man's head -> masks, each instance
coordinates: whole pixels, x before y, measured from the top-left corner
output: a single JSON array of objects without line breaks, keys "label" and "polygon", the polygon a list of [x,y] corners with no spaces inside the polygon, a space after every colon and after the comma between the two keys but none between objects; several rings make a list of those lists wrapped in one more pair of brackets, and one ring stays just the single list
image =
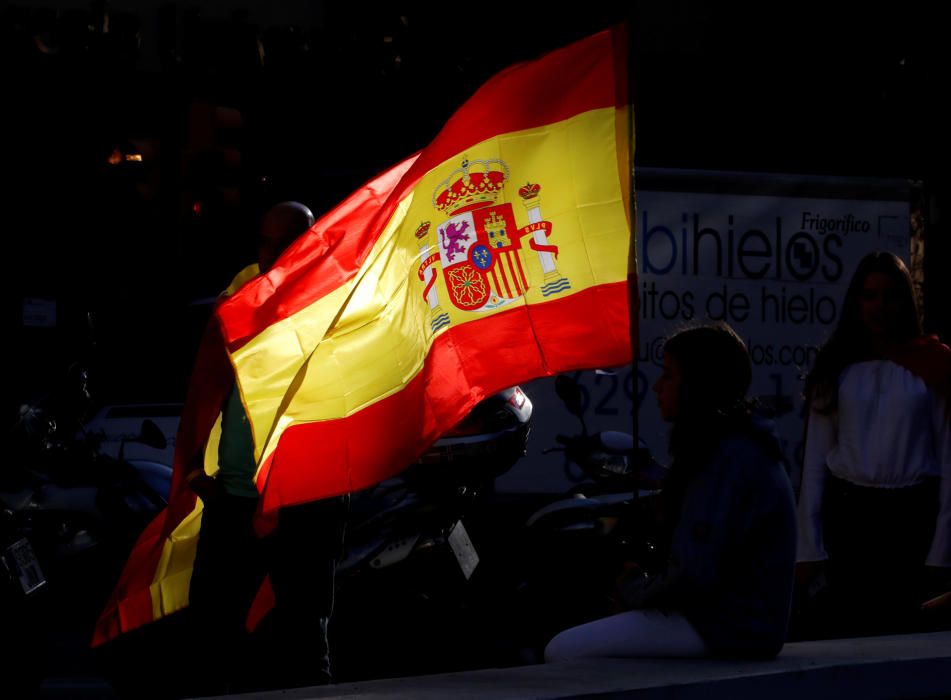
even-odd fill
[{"label": "man's head", "polygon": [[273,265],[282,252],[297,238],[311,227],[315,221],[315,217],[308,207],[298,202],[288,201],[273,206],[264,216],[258,236],[258,261],[261,273],[267,272]]}]

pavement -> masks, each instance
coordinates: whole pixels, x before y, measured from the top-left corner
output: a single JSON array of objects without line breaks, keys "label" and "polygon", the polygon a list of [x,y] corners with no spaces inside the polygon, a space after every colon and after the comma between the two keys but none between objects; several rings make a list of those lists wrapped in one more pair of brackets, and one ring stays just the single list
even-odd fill
[{"label": "pavement", "polygon": [[229,696],[265,700],[310,700],[344,698],[351,700],[394,700],[401,697],[417,700],[508,700],[590,698],[601,700],[694,700],[715,698],[784,700],[860,698],[864,700],[891,698],[951,698],[951,632],[789,643],[777,659],[766,661],[743,661],[659,659],[599,659],[362,682]]}]

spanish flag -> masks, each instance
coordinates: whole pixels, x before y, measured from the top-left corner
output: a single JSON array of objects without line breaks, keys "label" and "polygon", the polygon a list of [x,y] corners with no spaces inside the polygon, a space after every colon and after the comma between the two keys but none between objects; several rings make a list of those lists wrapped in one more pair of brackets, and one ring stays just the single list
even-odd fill
[{"label": "spanish flag", "polygon": [[633,271],[631,237],[633,122],[628,96],[626,36],[616,27],[497,74],[456,112],[430,146],[374,179],[321,219],[264,274],[253,277],[220,303],[199,355],[176,447],[176,475],[169,507],[143,534],[98,625],[95,644],[185,607],[202,506],[186,489],[181,473],[198,459],[213,473],[218,413],[232,381],[237,381],[252,428],[264,516],[284,506],[366,488],[400,472],[487,396],[514,384],[575,369],[623,365],[632,360],[627,276]]}]

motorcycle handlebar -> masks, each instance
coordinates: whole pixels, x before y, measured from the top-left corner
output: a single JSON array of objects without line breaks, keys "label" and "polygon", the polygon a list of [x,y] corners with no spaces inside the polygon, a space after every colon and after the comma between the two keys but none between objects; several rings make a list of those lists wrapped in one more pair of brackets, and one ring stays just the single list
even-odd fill
[{"label": "motorcycle handlebar", "polygon": [[633,438],[628,434],[609,431],[587,435],[567,436],[559,433],[555,439],[564,448],[552,448],[546,451],[564,451],[572,461],[580,467],[584,473],[596,481],[605,481],[637,479],[642,471],[642,466],[652,462],[649,452],[644,448],[636,448]]}]

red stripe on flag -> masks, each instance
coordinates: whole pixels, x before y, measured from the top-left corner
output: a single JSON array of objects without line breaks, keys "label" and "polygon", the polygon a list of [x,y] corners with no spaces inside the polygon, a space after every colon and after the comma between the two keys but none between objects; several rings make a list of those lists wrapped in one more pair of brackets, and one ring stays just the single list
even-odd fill
[{"label": "red stripe on flag", "polygon": [[503,256],[508,265],[516,292],[516,296],[520,296],[524,293],[524,289],[521,283],[519,274],[516,271],[512,260],[514,256],[517,260],[518,255],[511,252],[506,252]]},{"label": "red stripe on flag", "polygon": [[503,282],[505,294],[501,296],[511,299],[515,296],[512,292],[508,281],[508,277],[504,265],[504,256],[501,254],[497,254],[497,262],[492,269],[497,270]]},{"label": "red stripe on flag", "polygon": [[583,367],[623,365],[631,361],[628,328],[628,302],[626,281],[591,288],[560,300],[510,310],[479,321],[452,327],[435,340],[422,371],[402,390],[346,418],[291,426],[281,437],[274,462],[266,462],[259,474],[259,488],[264,492],[264,511],[365,488],[397,473],[410,464],[442,434],[458,422],[483,398],[514,384]]},{"label": "red stripe on flag", "polygon": [[91,645],[97,646],[123,633],[152,622],[154,618],[150,588],[165,543],[164,532],[167,510],[163,510],[147,527],[140,536],[128,559],[121,580],[98,620],[95,627]]},{"label": "red stripe on flag", "polygon": [[528,282],[524,273],[523,267],[521,261],[521,256],[516,253],[515,252],[514,256],[518,270],[519,275],[521,280],[522,289],[527,290],[528,286]]},{"label": "red stripe on flag", "polygon": [[502,296],[501,289],[499,283],[499,279],[493,266],[489,269],[489,273],[491,277],[493,289],[497,296]]}]

